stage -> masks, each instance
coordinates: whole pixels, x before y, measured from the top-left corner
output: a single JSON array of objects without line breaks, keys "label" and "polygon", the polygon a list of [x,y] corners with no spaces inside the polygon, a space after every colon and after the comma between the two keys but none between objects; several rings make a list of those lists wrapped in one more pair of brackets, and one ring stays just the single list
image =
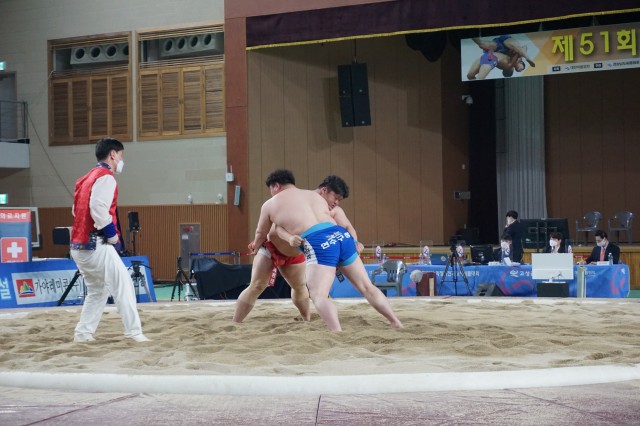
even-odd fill
[{"label": "stage", "polygon": [[[77,269],[75,262],[69,259],[43,259],[30,262],[0,263],[0,308],[37,307],[56,306],[73,279]],[[124,263],[132,274],[138,269],[141,277],[134,280],[137,301],[142,303],[156,300],[152,277],[149,267],[149,262],[146,256],[122,257]],[[81,304],[83,300],[83,294],[84,284],[81,275],[64,299],[64,304]],[[132,267],[133,262],[140,262],[137,268]]]}]

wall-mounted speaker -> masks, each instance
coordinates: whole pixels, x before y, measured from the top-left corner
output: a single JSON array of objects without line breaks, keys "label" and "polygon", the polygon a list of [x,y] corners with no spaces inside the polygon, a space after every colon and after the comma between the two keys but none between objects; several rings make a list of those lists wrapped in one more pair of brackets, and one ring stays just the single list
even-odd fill
[{"label": "wall-mounted speaker", "polygon": [[220,54],[224,53],[224,33],[219,32],[217,33],[209,33],[197,35],[173,37],[165,38],[160,41],[160,56],[163,58],[186,57],[197,55],[210,54]]},{"label": "wall-mounted speaker", "polygon": [[239,185],[236,185],[235,188],[234,200],[234,204],[235,206],[239,206],[240,202],[241,188]]},{"label": "wall-mounted speaker", "polygon": [[371,125],[371,120],[369,100],[367,65],[364,63],[355,63],[348,65],[342,65],[338,66],[338,75],[339,97],[342,127],[347,127]]},{"label": "wall-mounted speaker", "polygon": [[128,43],[113,43],[109,44],[105,44],[75,47],[71,48],[70,65],[86,65],[99,64],[113,62],[127,62],[129,58],[129,48]]}]

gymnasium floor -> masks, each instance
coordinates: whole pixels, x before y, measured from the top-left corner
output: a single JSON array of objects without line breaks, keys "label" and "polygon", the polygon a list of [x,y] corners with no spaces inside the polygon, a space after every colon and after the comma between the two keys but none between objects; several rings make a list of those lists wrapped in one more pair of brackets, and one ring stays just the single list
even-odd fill
[{"label": "gymnasium floor", "polygon": [[[266,393],[255,389],[265,389],[263,379],[250,379],[242,386],[230,386],[223,378],[211,376],[211,388],[217,391],[187,394],[189,383],[177,384],[175,394],[127,389],[116,392],[92,392],[70,383],[56,383],[57,390],[41,389],[30,385],[29,380],[12,382],[2,377],[0,389],[0,425],[8,425],[195,425],[199,424],[234,425],[426,425],[434,424],[453,425],[635,425],[640,424],[640,364],[622,366],[622,374],[612,375],[606,367],[578,367],[579,376],[565,381],[558,369],[518,371],[509,379],[502,372],[470,373],[462,377],[454,373],[441,373],[437,376],[419,375],[370,376],[363,378],[379,384],[386,381],[406,380],[405,393],[354,394],[338,384],[332,387],[335,391],[326,393],[298,392],[287,386],[287,379],[273,378]],[[159,300],[170,300],[172,286],[160,286],[156,289]],[[424,390],[422,379],[435,385],[434,390]],[[454,390],[436,390],[449,382]],[[640,291],[634,290],[629,297],[640,297]],[[315,379],[337,382],[329,377]],[[412,391],[412,382],[421,391]],[[131,375],[127,379],[145,380]],[[541,381],[534,380],[536,375],[544,377]],[[102,379],[96,375],[95,382]]]},{"label": "gymnasium floor", "polygon": [[53,391],[0,387],[0,424],[7,426],[16,425],[196,425],[350,425],[458,425],[462,424],[485,425],[634,425],[640,424],[640,380],[615,383],[579,386],[514,389],[360,395],[304,395],[284,396],[182,395],[135,393],[91,393],[76,391]]}]

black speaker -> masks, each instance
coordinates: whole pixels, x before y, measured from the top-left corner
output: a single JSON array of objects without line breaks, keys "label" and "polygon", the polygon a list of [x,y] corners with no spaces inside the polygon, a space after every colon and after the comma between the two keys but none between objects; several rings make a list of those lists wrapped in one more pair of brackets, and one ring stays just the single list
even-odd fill
[{"label": "black speaker", "polygon": [[134,211],[130,211],[129,213],[128,211],[129,230],[132,231],[138,231],[140,230],[140,226],[138,216],[138,212]]},{"label": "black speaker", "polygon": [[354,117],[355,126],[360,126],[371,125],[371,119],[369,98],[367,65],[364,63],[355,63],[351,65],[351,81]]},{"label": "black speaker", "polygon": [[362,126],[371,124],[371,118],[369,100],[368,80],[367,65],[363,63],[354,63],[350,65],[342,65],[338,66],[338,79],[341,121],[343,127]]},{"label": "black speaker", "polygon": [[553,297],[564,298],[569,297],[569,284],[565,282],[550,282],[544,283],[542,282],[537,284],[537,297]]},{"label": "black speaker", "polygon": [[339,99],[340,104],[341,122],[343,127],[353,127],[355,124],[354,116],[353,101],[351,96],[340,96]]},{"label": "black speaker", "polygon": [[477,288],[473,296],[482,296],[480,297],[489,296],[504,296],[504,294],[500,288],[496,283],[479,283]]},{"label": "black speaker", "polygon": [[351,80],[351,65],[338,65],[338,73],[339,97],[352,97]]}]

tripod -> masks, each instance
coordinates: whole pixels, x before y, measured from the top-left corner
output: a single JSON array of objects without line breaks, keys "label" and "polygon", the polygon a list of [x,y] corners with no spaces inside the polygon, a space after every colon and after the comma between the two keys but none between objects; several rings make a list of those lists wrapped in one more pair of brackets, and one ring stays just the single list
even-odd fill
[{"label": "tripod", "polygon": [[75,284],[76,282],[81,276],[79,269],[77,269],[71,281],[65,290],[63,294],[57,303],[57,306],[61,306],[64,301]]},{"label": "tripod", "polygon": [[441,292],[441,288],[445,281],[448,281],[447,277],[447,273],[450,267],[452,272],[452,277],[450,281],[453,282],[454,287],[455,295],[458,296],[457,289],[458,275],[458,271],[459,271],[466,286],[470,297],[472,294],[467,277],[464,270],[461,260],[456,251],[456,247],[452,245],[451,249],[451,253],[448,259],[445,267],[440,285],[438,291],[439,295]]},{"label": "tripod", "polygon": [[183,270],[181,265],[182,257],[177,257],[177,268],[176,275],[172,291],[171,300],[172,302],[175,295],[176,287],[178,291],[178,295],[177,300],[180,300],[181,291],[183,286],[188,286],[188,288],[185,292],[185,301],[187,301],[186,299],[189,294],[187,290],[190,290],[191,292],[190,296],[194,297],[193,296],[197,294],[191,283],[189,278]]},{"label": "tripod", "polygon": [[134,270],[131,276],[133,282],[136,294],[136,302],[140,302],[139,298],[140,294],[140,287],[142,286],[149,299],[150,303],[153,301],[148,287],[145,278],[144,274],[141,273],[140,266],[144,266],[151,269],[149,266],[142,264],[142,261],[132,260],[130,269]]},{"label": "tripod", "polygon": [[136,236],[139,231],[138,229],[130,229],[129,231],[132,235],[132,256],[136,256]]}]

